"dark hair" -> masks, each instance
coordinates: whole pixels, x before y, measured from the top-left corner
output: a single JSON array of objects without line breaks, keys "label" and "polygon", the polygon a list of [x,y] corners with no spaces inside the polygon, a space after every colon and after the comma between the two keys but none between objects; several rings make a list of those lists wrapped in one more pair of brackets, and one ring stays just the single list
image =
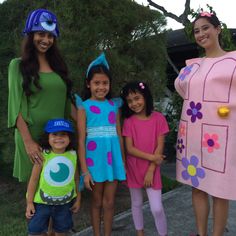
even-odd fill
[{"label": "dark hair", "polygon": [[110,89],[107,95],[106,96],[107,99],[111,99],[112,96],[111,87],[112,78],[109,70],[103,65],[97,65],[95,66],[94,66],[90,69],[87,77],[85,82],[83,94],[82,96],[84,100],[85,100],[91,97],[91,92],[87,85],[88,85],[93,78],[95,74],[102,74],[106,75],[109,79],[110,83]]},{"label": "dark hair", "polygon": [[122,115],[123,117],[127,118],[135,114],[129,107],[127,101],[127,96],[131,93],[139,93],[143,95],[146,105],[146,116],[149,116],[152,112],[154,109],[153,102],[153,98],[150,90],[147,84],[143,82],[134,81],[126,84],[121,91],[121,97],[123,101],[123,104],[121,109]]},{"label": "dark hair", "polygon": [[[42,89],[39,82],[39,63],[36,49],[33,42],[34,32],[32,32],[24,38],[22,45],[22,49],[20,65],[20,70],[23,77],[23,81],[22,85],[25,95],[29,96],[33,94],[32,90],[30,88],[32,82],[35,85],[37,89],[41,90]],[[68,69],[60,53],[56,43],[56,39],[54,36],[54,41],[52,45],[46,53],[46,58],[49,64],[53,71],[57,73],[62,79],[65,83],[67,88],[67,96],[70,97],[72,88],[72,81],[68,77]]]},{"label": "dark hair", "polygon": [[[52,149],[49,143],[49,133],[47,133],[45,132],[39,139],[39,143],[43,150],[44,150],[49,153],[51,150]],[[70,132],[65,132],[68,134],[70,141],[69,145],[66,147],[66,151],[73,150],[77,149],[76,148],[76,141],[75,134]]]},{"label": "dark hair", "polygon": [[[221,23],[215,13],[202,12],[198,14],[192,23],[192,32],[194,35],[194,28],[196,21],[202,18],[205,19],[216,28],[219,26],[221,27]],[[221,43],[221,33],[220,33],[218,38],[220,43]]]},{"label": "dark hair", "polygon": [[201,18],[207,19],[207,21],[215,27],[221,26],[221,23],[215,13],[202,12],[198,14],[192,23],[193,27],[194,27],[196,21]]}]

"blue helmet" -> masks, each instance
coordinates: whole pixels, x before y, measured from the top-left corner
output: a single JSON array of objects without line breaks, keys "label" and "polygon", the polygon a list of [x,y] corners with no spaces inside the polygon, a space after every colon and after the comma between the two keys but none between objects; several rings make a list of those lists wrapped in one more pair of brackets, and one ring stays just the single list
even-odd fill
[{"label": "blue helmet", "polygon": [[38,9],[31,12],[30,13],[27,18],[25,27],[23,33],[27,35],[28,34],[31,32],[40,31],[44,31],[52,33],[55,37],[58,37],[59,35],[58,24],[56,16],[50,11],[43,9]]}]

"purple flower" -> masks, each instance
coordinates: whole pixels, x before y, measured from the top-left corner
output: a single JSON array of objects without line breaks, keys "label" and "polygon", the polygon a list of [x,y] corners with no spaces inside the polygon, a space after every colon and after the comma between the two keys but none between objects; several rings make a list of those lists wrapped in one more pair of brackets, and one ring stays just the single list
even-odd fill
[{"label": "purple flower", "polygon": [[187,115],[191,116],[191,121],[193,124],[196,120],[196,118],[201,119],[202,119],[203,116],[201,112],[200,111],[200,110],[202,107],[201,103],[196,103],[196,106],[193,100],[192,102],[191,100],[190,105],[190,109],[187,110]]},{"label": "purple flower", "polygon": [[179,75],[179,79],[182,81],[185,79],[188,74],[190,74],[191,70],[193,66],[194,65],[189,65],[191,66],[186,66],[183,70],[183,72]]},{"label": "purple flower", "polygon": [[183,143],[183,139],[178,139],[177,142],[177,149],[178,149],[181,154],[182,152],[182,151],[185,147]]},{"label": "purple flower", "polygon": [[186,158],[184,157],[182,160],[182,164],[185,169],[186,170],[182,171],[182,176],[184,180],[187,180],[191,178],[192,185],[195,187],[197,187],[199,184],[199,178],[203,179],[205,176],[205,172],[203,168],[198,168],[198,163],[199,161],[197,157],[193,155],[193,156],[190,157],[190,161]]}]

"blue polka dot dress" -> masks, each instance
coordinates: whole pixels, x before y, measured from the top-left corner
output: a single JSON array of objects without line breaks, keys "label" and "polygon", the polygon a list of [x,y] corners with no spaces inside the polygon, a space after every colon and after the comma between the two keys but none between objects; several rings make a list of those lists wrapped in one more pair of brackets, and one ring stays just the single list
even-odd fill
[{"label": "blue polka dot dress", "polygon": [[121,99],[116,99],[100,101],[94,100],[89,99],[83,102],[82,102],[81,98],[77,96],[76,99],[76,104],[78,109],[84,109],[86,114],[86,163],[94,181],[96,182],[100,182],[118,180],[126,180],[125,171],[122,158],[119,137],[116,130],[116,118],[119,108],[121,104]]}]

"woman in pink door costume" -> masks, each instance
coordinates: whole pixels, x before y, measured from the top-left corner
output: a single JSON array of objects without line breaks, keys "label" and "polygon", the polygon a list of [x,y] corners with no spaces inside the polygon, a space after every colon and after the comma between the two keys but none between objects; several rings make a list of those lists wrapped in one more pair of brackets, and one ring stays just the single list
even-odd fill
[{"label": "woman in pink door costume", "polygon": [[205,57],[191,59],[186,61],[186,67],[182,68],[181,72],[175,81],[175,86],[177,91],[184,100],[179,128],[177,143],[177,180],[183,183],[193,186],[192,195],[193,206],[195,214],[197,230],[199,236],[207,236],[207,223],[209,211],[209,207],[208,195],[212,196],[213,200],[213,236],[222,236],[226,225],[228,214],[228,200],[236,200],[236,160],[235,150],[236,144],[236,51],[226,52],[221,48],[219,39],[221,31],[220,22],[214,13],[202,12],[196,18],[193,23],[193,33],[197,44],[205,50]]}]

